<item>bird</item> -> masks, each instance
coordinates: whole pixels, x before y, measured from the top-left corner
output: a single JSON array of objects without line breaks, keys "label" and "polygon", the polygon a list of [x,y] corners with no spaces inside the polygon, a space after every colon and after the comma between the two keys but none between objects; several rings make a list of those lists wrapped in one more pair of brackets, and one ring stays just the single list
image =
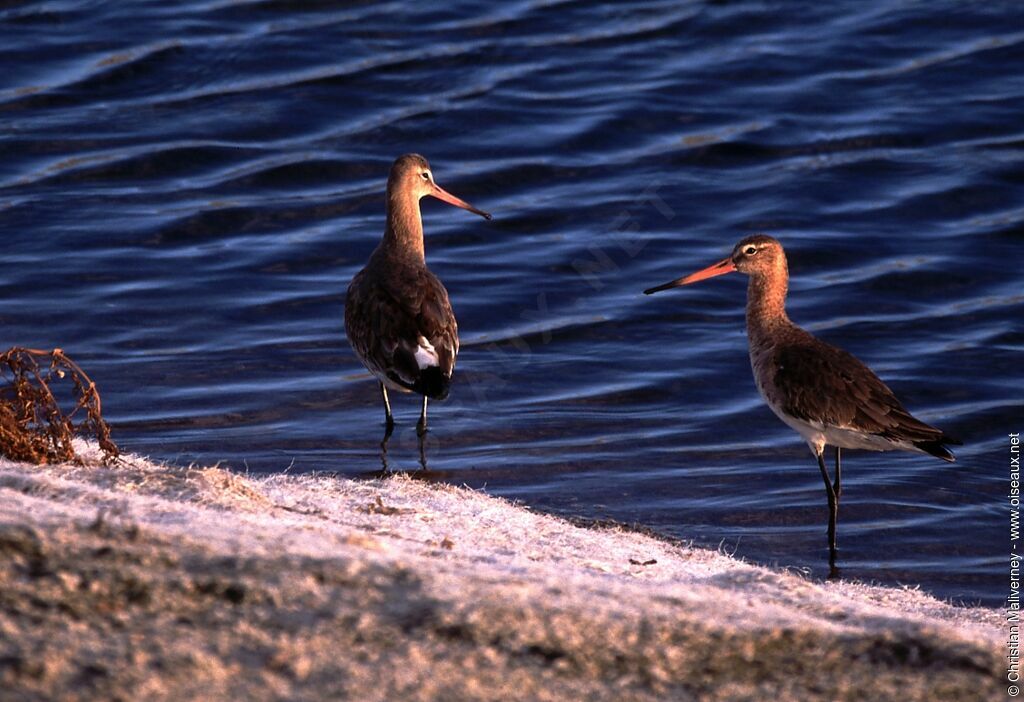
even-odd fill
[{"label": "bird", "polygon": [[[789,320],[785,306],[789,279],[787,259],[782,244],[770,235],[758,234],[741,239],[729,257],[687,276],[644,290],[648,295],[737,271],[749,275],[746,316],[750,360],[756,385],[763,400],[780,419],[803,437],[814,455],[824,481],[829,511],[828,541],[830,566],[834,574],[837,553],[836,528],[841,491],[841,449],[900,450],[927,454],[952,463],[956,458],[946,445],[963,445],[960,441],[911,415],[890,389],[868,366],[846,351],[818,339]],[[835,447],[834,480],[830,478],[825,462],[825,446]]]},{"label": "bird", "polygon": [[347,290],[345,309],[345,331],[351,346],[362,363],[379,381],[385,412],[385,441],[395,427],[387,389],[422,394],[422,408],[416,431],[422,437],[427,430],[427,399],[443,400],[448,396],[459,347],[458,327],[445,285],[428,269],[425,259],[420,199],[430,196],[491,220],[491,215],[452,195],[437,184],[427,158],[411,152],[397,158],[391,167],[387,183],[386,224],[383,236],[364,268],[354,276]]}]

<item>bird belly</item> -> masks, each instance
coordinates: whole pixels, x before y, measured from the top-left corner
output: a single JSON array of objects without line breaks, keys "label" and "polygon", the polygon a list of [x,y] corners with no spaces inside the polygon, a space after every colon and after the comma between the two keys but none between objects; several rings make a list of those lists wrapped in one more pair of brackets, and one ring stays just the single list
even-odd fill
[{"label": "bird belly", "polygon": [[826,444],[849,449],[858,449],[876,451],[883,451],[899,449],[917,450],[907,442],[895,442],[884,437],[855,430],[836,427],[826,427],[825,432]]},{"label": "bird belly", "polygon": [[894,442],[884,437],[860,431],[856,429],[840,427],[820,422],[801,419],[787,414],[781,407],[782,402],[768,379],[771,375],[766,371],[770,366],[770,354],[766,351],[760,352],[751,347],[751,363],[754,371],[755,383],[761,396],[776,416],[800,435],[807,443],[816,455],[827,445],[836,446],[841,448],[880,451],[899,449],[915,451],[920,450],[906,442]]},{"label": "bird belly", "polygon": [[821,450],[826,444],[846,449],[855,449],[875,451],[902,450],[921,451],[908,442],[895,442],[887,438],[853,429],[839,427],[805,420],[790,416],[772,406],[776,416],[802,436],[815,453]]}]

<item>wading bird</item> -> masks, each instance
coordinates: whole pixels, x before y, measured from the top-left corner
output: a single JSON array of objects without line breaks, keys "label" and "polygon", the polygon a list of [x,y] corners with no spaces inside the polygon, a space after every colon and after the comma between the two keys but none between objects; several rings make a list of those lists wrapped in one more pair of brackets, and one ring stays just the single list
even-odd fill
[{"label": "wading bird", "polygon": [[349,341],[361,361],[379,381],[385,410],[386,437],[391,434],[394,424],[387,388],[403,392],[415,392],[423,396],[421,415],[416,429],[421,436],[427,431],[427,399],[444,400],[448,394],[459,345],[457,324],[445,286],[426,266],[419,200],[428,195],[491,220],[491,215],[450,194],[435,183],[431,169],[426,159],[416,154],[405,154],[392,164],[387,185],[386,225],[382,240],[363,269],[355,275],[348,288],[345,309],[345,327]]},{"label": "wading bird", "polygon": [[[755,235],[739,241],[729,257],[692,274],[644,291],[646,295],[736,271],[749,275],[746,322],[752,371],[759,393],[774,413],[803,437],[816,457],[828,498],[830,564],[834,569],[836,554],[836,526],[841,488],[841,449],[904,450],[928,454],[953,463],[955,456],[943,445],[962,443],[912,416],[889,389],[866,365],[844,350],[821,341],[791,322],[784,307],[789,283],[787,261],[782,245],[769,235]],[[830,478],[823,456],[826,444],[836,447],[834,482]]]}]

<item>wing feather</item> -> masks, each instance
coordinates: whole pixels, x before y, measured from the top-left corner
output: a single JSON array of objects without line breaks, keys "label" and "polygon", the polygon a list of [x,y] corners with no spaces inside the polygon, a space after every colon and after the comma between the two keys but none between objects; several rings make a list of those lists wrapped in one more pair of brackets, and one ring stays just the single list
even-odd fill
[{"label": "wing feather", "polygon": [[[399,274],[396,270],[386,276],[370,275],[368,267],[354,277],[347,294],[345,311],[346,331],[350,342],[362,362],[378,377],[385,378],[404,388],[423,392],[431,396],[446,394],[459,348],[457,323],[446,290],[440,280],[424,267],[408,267]],[[428,356],[437,356],[437,370],[421,366]],[[430,353],[425,353],[424,339],[431,348]]]},{"label": "wing feather", "polygon": [[806,333],[803,337],[781,346],[773,356],[772,382],[786,413],[799,419],[844,429],[850,429],[891,439],[911,442],[940,440],[943,435],[941,431],[916,419],[906,410],[887,385],[869,368],[848,352],[825,343]]}]

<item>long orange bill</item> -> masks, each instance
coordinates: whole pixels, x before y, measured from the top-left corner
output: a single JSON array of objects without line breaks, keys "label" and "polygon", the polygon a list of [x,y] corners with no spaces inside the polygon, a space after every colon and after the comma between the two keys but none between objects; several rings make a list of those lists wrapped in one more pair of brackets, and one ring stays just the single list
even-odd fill
[{"label": "long orange bill", "polygon": [[735,271],[736,268],[731,258],[727,258],[692,274],[658,286],[647,289],[643,293],[649,295],[664,290],[686,285],[717,276],[726,274]]},{"label": "long orange bill", "polygon": [[475,207],[463,200],[451,194],[433,182],[431,195],[447,203],[460,208],[465,209],[483,217],[488,220],[493,219],[490,214]]}]

